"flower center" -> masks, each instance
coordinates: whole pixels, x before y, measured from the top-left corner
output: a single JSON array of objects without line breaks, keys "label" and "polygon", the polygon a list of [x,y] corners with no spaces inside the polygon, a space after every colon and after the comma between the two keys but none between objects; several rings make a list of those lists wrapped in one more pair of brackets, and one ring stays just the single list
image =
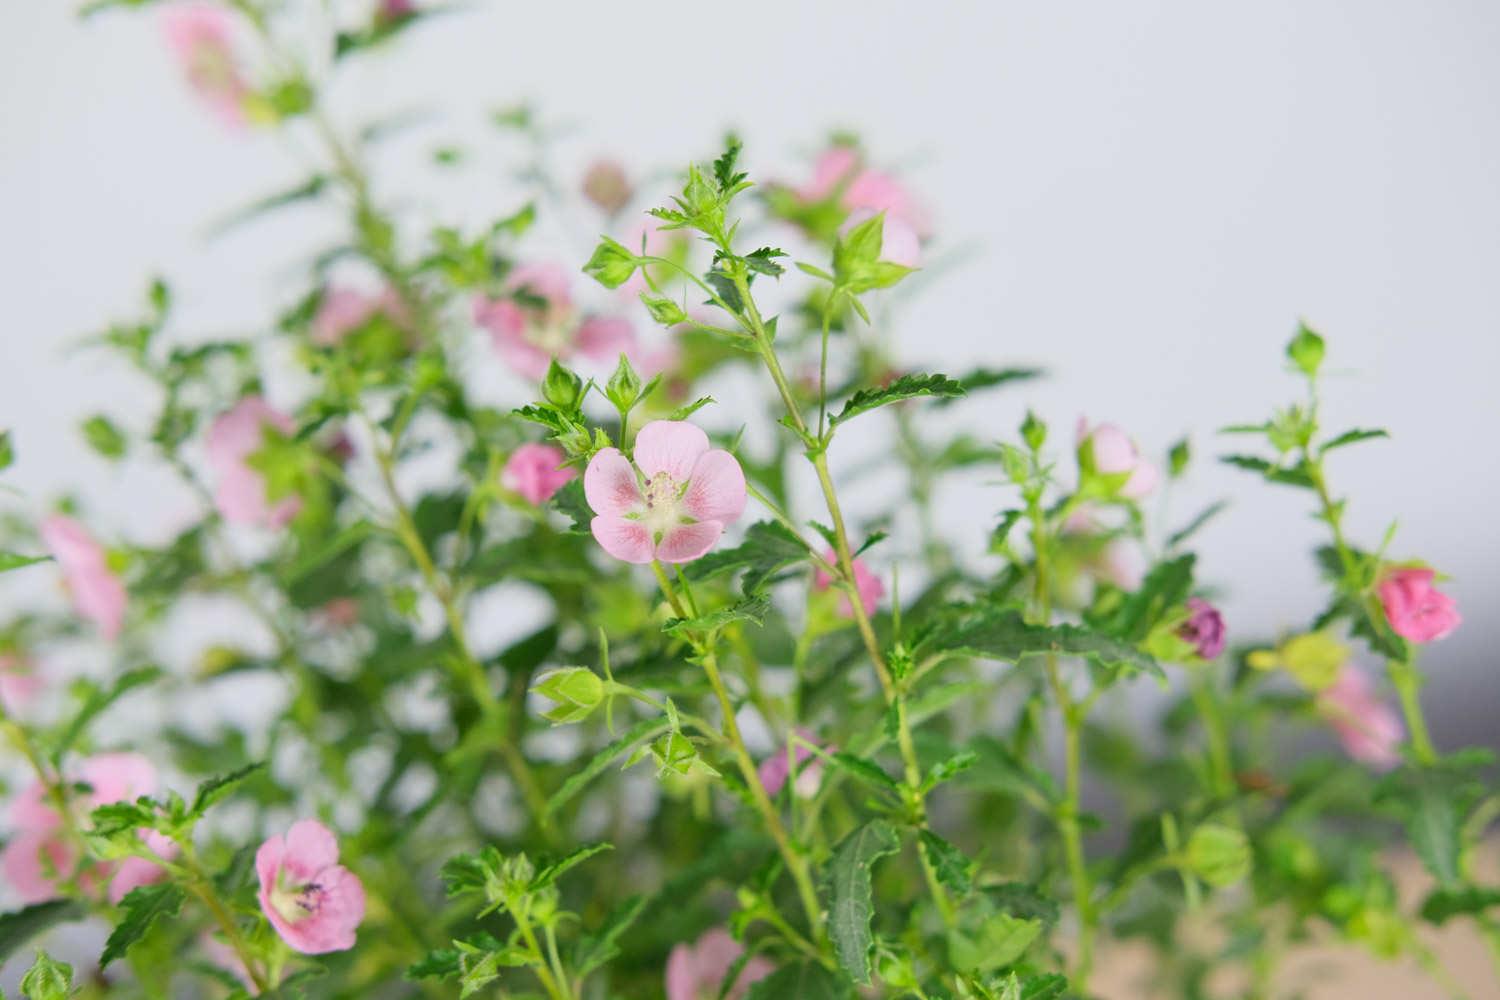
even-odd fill
[{"label": "flower center", "polygon": [[285,873],[281,874],[275,887],[271,893],[271,903],[279,915],[291,925],[316,914],[321,907],[325,894],[324,889],[316,882],[299,885],[284,883]]},{"label": "flower center", "polygon": [[642,519],[654,537],[674,527],[686,519],[680,505],[682,487],[666,472],[659,472],[647,481],[644,491],[646,509]]}]

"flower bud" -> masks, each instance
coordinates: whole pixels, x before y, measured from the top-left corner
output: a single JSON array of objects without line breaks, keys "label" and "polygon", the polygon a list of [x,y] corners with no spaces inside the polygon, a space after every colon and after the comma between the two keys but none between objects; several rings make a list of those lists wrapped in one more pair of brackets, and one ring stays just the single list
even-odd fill
[{"label": "flower bud", "polygon": [[626,355],[622,353],[616,368],[606,385],[605,395],[622,414],[628,413],[637,403],[641,395],[642,383]]},{"label": "flower bud", "polygon": [[592,713],[605,698],[605,683],[589,669],[581,667],[572,667],[550,672],[541,678],[532,690],[558,703],[555,707],[544,713],[544,717],[557,724],[564,724],[580,721]]},{"label": "flower bud", "polygon": [[1197,827],[1189,839],[1184,858],[1186,867],[1205,882],[1214,887],[1228,887],[1249,875],[1252,861],[1248,840],[1240,830],[1208,822]]},{"label": "flower bud", "polygon": [[655,321],[661,325],[671,327],[687,322],[689,317],[685,310],[676,302],[668,298],[656,296],[643,292],[640,297],[642,302],[646,307]]},{"label": "flower bud", "polygon": [[641,262],[627,247],[612,239],[604,237],[583,269],[584,273],[588,274],[607,288],[616,289],[630,279]]},{"label": "flower bud", "polygon": [[581,402],[584,383],[579,375],[553,359],[543,380],[542,393],[545,400],[565,412],[576,412]]}]

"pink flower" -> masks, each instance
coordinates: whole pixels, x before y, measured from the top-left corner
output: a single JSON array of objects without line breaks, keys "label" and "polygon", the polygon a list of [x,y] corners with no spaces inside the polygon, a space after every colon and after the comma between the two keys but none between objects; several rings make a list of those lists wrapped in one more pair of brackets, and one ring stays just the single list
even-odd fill
[{"label": "pink flower", "polygon": [[477,297],[474,303],[474,321],[489,332],[494,346],[504,360],[522,375],[539,380],[544,376],[552,359],[566,360],[577,354],[596,361],[612,361],[634,344],[634,333],[627,319],[591,316],[579,318],[569,296],[567,272],[555,265],[527,265],[514,268],[506,282],[507,290],[521,294],[521,300],[509,297],[496,299]]},{"label": "pink flower", "polygon": [[[53,898],[58,891],[52,876],[67,878],[77,863],[75,849],[65,836],[63,823],[42,783],[33,783],[11,805],[11,819],[15,831],[0,857],[0,866],[26,904]],[[100,806],[154,793],[157,783],[155,770],[147,759],[135,753],[106,753],[84,760],[77,777],[92,790],[81,798],[79,813],[85,813]],[[82,876],[86,884],[106,881],[109,900],[117,903],[132,889],[161,880],[164,872],[147,858],[131,858],[121,861],[96,865]],[[169,838],[148,829],[140,833],[150,851],[164,859],[176,857],[177,847]]]},{"label": "pink flower", "polygon": [[589,165],[582,182],[582,191],[587,200],[609,215],[614,215],[624,208],[632,196],[632,186],[623,166],[614,160],[600,159]]},{"label": "pink flower", "polygon": [[1348,664],[1341,669],[1334,683],[1318,694],[1317,707],[1333,727],[1346,751],[1352,758],[1383,770],[1394,766],[1400,759],[1398,748],[1405,736],[1404,728],[1396,711],[1376,697],[1367,676],[1355,666]]},{"label": "pink flower", "polygon": [[556,447],[538,442],[521,445],[509,458],[500,474],[503,487],[521,496],[532,505],[539,506],[548,500],[564,485],[576,477],[576,470],[563,465],[566,455]]},{"label": "pink flower", "polygon": [[[824,768],[823,759],[814,755],[813,750],[797,742],[792,750],[798,772],[793,788],[798,797],[806,799],[815,796],[821,783]],[[785,746],[759,764],[758,773],[759,779],[769,796],[776,797],[785,785],[791,771]],[[814,737],[809,731],[799,729],[797,733],[805,741],[814,743]]]},{"label": "pink flower", "polygon": [[1080,416],[1077,428],[1077,439],[1080,450],[1087,445],[1091,447],[1093,468],[1102,475],[1131,474],[1118,492],[1119,496],[1128,499],[1138,499],[1147,495],[1155,489],[1159,479],[1159,471],[1154,464],[1140,455],[1134,443],[1125,432],[1116,425],[1105,423],[1090,429],[1087,419]]},{"label": "pink flower", "polygon": [[282,938],[296,951],[306,954],[318,954],[349,949],[355,944],[355,932],[365,913],[365,894],[360,879],[338,863],[338,847],[334,834],[315,820],[303,820],[294,824],[285,835],[268,838],[256,852],[256,868],[260,884],[259,899],[263,911]]},{"label": "pink flower", "polygon": [[899,222],[919,238],[927,235],[929,229],[927,217],[908,189],[891,175],[865,166],[858,150],[849,146],[834,146],[823,153],[815,164],[813,179],[800,191],[804,201],[821,201],[839,191],[839,204],[849,212],[865,210],[871,213],[886,212],[888,225],[893,220]]},{"label": "pink flower", "polygon": [[1377,590],[1391,628],[1399,635],[1413,642],[1424,643],[1445,638],[1462,622],[1454,600],[1433,587],[1434,571],[1426,568],[1402,567],[1389,570],[1380,580]]},{"label": "pink flower", "polygon": [[[856,588],[866,615],[874,614],[879,601],[884,596],[885,590],[882,580],[871,572],[863,560],[855,558],[852,563]],[[833,578],[826,570],[819,568],[815,574],[814,585],[817,590],[826,591],[833,583]],[[854,612],[846,592],[841,596],[840,611],[844,617],[853,618]],[[823,559],[830,564],[837,566],[837,553],[830,549],[823,553]]]},{"label": "pink flower", "polygon": [[[721,986],[730,969],[744,952],[743,946],[721,927],[706,931],[693,945],[677,944],[670,953],[666,969],[666,1000],[716,1000],[720,995]],[[774,970],[772,963],[763,957],[755,956],[747,961],[726,996],[727,1000],[741,1000],[754,983],[769,976]]]},{"label": "pink flower", "polygon": [[218,480],[214,500],[225,519],[232,522],[279,528],[290,522],[302,508],[300,497],[290,496],[271,504],[263,475],[247,461],[264,447],[266,430],[271,429],[289,436],[296,427],[289,416],[271,407],[260,396],[247,396],[213,422],[207,437],[208,461]]},{"label": "pink flower", "polygon": [[208,103],[226,124],[239,127],[245,123],[247,102],[251,95],[251,89],[242,74],[234,54],[232,41],[233,31],[230,17],[222,8],[206,3],[192,3],[169,7],[163,17],[163,29],[169,46],[174,52],[194,90]]},{"label": "pink flower", "polygon": [[42,681],[34,672],[30,663],[20,656],[11,654],[0,654],[0,706],[6,714],[14,717],[22,713],[44,686]]},{"label": "pink flower", "polygon": [[1222,654],[1226,641],[1226,628],[1221,613],[1208,601],[1195,597],[1189,597],[1186,602],[1190,617],[1178,628],[1178,635],[1193,646],[1198,656],[1206,660],[1211,660]]},{"label": "pink flower", "polygon": [[97,626],[106,639],[113,640],[118,636],[123,625],[127,599],[125,588],[117,576],[109,567],[106,553],[78,521],[63,515],[52,515],[41,523],[40,532],[43,541],[58,563],[77,612]]},{"label": "pink flower", "polygon": [[604,448],[593,457],[584,474],[584,488],[589,505],[597,515],[590,525],[595,538],[608,554],[630,563],[666,562],[681,563],[699,558],[715,544],[725,528],[742,514],[748,493],[740,463],[727,451],[711,448],[706,433],[688,422],[659,420],[646,424],[637,435],[633,463],[615,448]]},{"label": "pink flower", "polygon": [[378,314],[385,316],[390,322],[404,330],[411,326],[411,317],[408,308],[395,291],[389,288],[377,295],[370,295],[348,287],[333,286],[324,291],[310,326],[310,339],[316,345],[326,347],[335,346],[351,333],[363,326]]}]

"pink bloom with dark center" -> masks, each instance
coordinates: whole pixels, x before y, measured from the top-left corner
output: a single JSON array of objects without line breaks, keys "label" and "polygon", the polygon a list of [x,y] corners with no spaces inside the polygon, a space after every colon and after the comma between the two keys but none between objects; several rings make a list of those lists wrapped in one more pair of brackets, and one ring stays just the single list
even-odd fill
[{"label": "pink bloom with dark center", "polygon": [[[744,952],[744,947],[722,928],[715,928],[708,931],[693,944],[678,944],[670,952],[666,969],[666,1000],[716,1000],[720,995],[722,985],[731,968]],[[753,984],[769,976],[776,968],[770,961],[760,956],[754,956],[747,961],[725,996],[729,1000],[741,1000]]]},{"label": "pink bloom with dark center", "polygon": [[29,661],[20,656],[12,654],[0,654],[0,705],[8,716],[16,716],[22,713],[44,686],[42,680],[35,674]]},{"label": "pink bloom with dark center", "polygon": [[346,950],[354,946],[356,929],[364,915],[366,899],[359,877],[338,864],[338,845],[333,833],[315,820],[303,820],[294,824],[284,836],[272,836],[261,845],[256,854],[256,869],[260,885],[259,899],[263,912],[290,947],[306,955]]},{"label": "pink bloom with dark center", "polygon": [[1141,456],[1134,442],[1120,427],[1110,423],[1099,424],[1091,429],[1086,418],[1080,417],[1077,427],[1077,439],[1080,449],[1087,445],[1091,446],[1094,469],[1102,475],[1117,475],[1129,473],[1129,477],[1119,489],[1118,496],[1128,499],[1138,499],[1151,493],[1158,483],[1160,474],[1155,464]]},{"label": "pink bloom with dark center", "polygon": [[[53,878],[70,876],[77,862],[76,852],[65,836],[62,820],[44,786],[37,782],[28,787],[12,804],[10,817],[14,831],[0,858],[6,876],[24,902],[33,903],[56,897],[58,890]],[[84,760],[75,779],[90,786],[88,794],[72,799],[81,817],[99,806],[152,794],[158,785],[155,770],[147,759],[135,753],[106,753]],[[132,889],[158,881],[165,875],[159,866],[145,857],[98,864],[82,875],[86,884],[106,883],[109,900],[117,903]],[[177,855],[177,847],[169,838],[148,829],[140,834],[147,847],[160,858],[168,861]]]},{"label": "pink bloom with dark center", "polygon": [[245,123],[247,102],[252,90],[242,74],[234,53],[232,21],[224,9],[208,3],[191,3],[169,7],[163,17],[163,28],[168,44],[181,64],[191,86],[206,101],[226,124],[239,127]]},{"label": "pink bloom with dark center", "polygon": [[613,362],[621,352],[628,352],[634,344],[634,333],[629,321],[617,317],[579,316],[571,300],[567,272],[553,264],[517,266],[506,281],[507,289],[519,295],[496,299],[477,297],[474,303],[474,321],[489,332],[496,350],[509,365],[525,377],[541,380],[554,358],[564,362],[577,354],[594,361]]},{"label": "pink bloom with dark center", "polygon": [[1221,613],[1208,601],[1191,596],[1186,602],[1189,613],[1188,619],[1178,628],[1178,635],[1187,642],[1193,645],[1198,656],[1206,660],[1214,659],[1222,653],[1226,643],[1226,628]]},{"label": "pink bloom with dark center", "polygon": [[[824,770],[824,760],[801,742],[793,743],[793,756],[796,765],[797,775],[794,785],[794,791],[799,798],[807,799],[817,794]],[[773,797],[779,794],[791,773],[791,768],[785,746],[759,764],[758,777],[767,793]],[[809,731],[798,729],[797,734],[804,742],[816,742]]]},{"label": "pink bloom with dark center", "polygon": [[802,199],[809,201],[819,201],[829,197],[838,189],[840,206],[851,212],[865,210],[871,213],[886,212],[888,225],[892,220],[898,221],[920,239],[929,233],[929,220],[909,190],[891,175],[866,166],[858,150],[849,146],[835,146],[824,152],[815,163],[813,180],[801,190]]},{"label": "pink bloom with dark center", "polygon": [[1399,635],[1413,642],[1424,643],[1444,638],[1453,632],[1462,621],[1454,600],[1433,587],[1434,571],[1426,568],[1404,567],[1387,571],[1380,580],[1377,591],[1391,628]]},{"label": "pink bloom with dark center", "polygon": [[268,497],[266,483],[261,473],[250,465],[249,459],[265,446],[265,436],[268,429],[290,436],[296,427],[289,416],[273,408],[258,396],[247,396],[213,422],[207,437],[208,461],[217,478],[215,502],[226,521],[276,528],[282,527],[292,520],[302,507],[301,497],[289,496],[272,503]]},{"label": "pink bloom with dark center", "polygon": [[566,457],[558,447],[540,443],[528,443],[517,448],[508,459],[501,473],[501,484],[536,507],[547,501],[564,485],[576,477],[576,469],[562,465]]},{"label": "pink bloom with dark center", "polygon": [[740,517],[748,497],[745,479],[738,461],[727,451],[712,448],[705,432],[688,422],[659,420],[646,424],[637,435],[633,463],[616,448],[604,448],[593,457],[584,474],[584,490],[595,516],[591,523],[592,534],[607,553],[623,561],[640,564],[655,561],[681,563],[697,559],[714,546],[727,525]]},{"label": "pink bloom with dark center", "polygon": [[1349,663],[1341,669],[1333,685],[1320,692],[1317,699],[1317,707],[1333,727],[1346,751],[1352,758],[1382,770],[1395,766],[1400,760],[1399,747],[1405,736],[1404,726],[1395,710],[1377,697],[1366,674]]},{"label": "pink bloom with dark center", "polygon": [[123,625],[127,599],[125,588],[108,564],[107,554],[78,521],[63,515],[53,515],[41,522],[40,533],[43,541],[58,563],[77,612],[97,626],[105,638],[111,640],[117,638]]},{"label": "pink bloom with dark center", "polygon": [[[855,558],[852,562],[855,583],[865,615],[873,615],[880,599],[884,596],[885,590],[882,580],[871,571],[862,559]],[[815,572],[814,585],[818,591],[825,591],[833,585],[833,577],[822,567]],[[840,603],[840,612],[844,617],[853,618],[854,612],[847,593],[842,593]],[[837,566],[837,553],[830,549],[823,553],[823,559],[830,564]]]}]

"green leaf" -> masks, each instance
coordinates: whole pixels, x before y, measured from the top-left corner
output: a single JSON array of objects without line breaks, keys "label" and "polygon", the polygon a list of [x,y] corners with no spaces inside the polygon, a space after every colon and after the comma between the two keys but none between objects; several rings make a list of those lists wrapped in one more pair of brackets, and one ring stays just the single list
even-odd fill
[{"label": "green leaf", "polygon": [[1465,886],[1452,889],[1438,889],[1428,896],[1421,908],[1421,916],[1430,923],[1441,925],[1453,917],[1480,914],[1492,908],[1500,907],[1500,889],[1475,886]]},{"label": "green leaf", "polygon": [[780,258],[788,256],[785,252],[777,248],[767,247],[761,247],[742,258],[747,268],[752,272],[772,277],[778,277],[785,272],[785,267],[776,262],[776,258]]},{"label": "green leaf", "polygon": [[1004,912],[990,914],[974,932],[960,928],[950,932],[948,940],[950,960],[957,969],[967,972],[987,972],[999,969],[1011,964],[1021,957],[1041,933],[1043,926],[1041,920],[1017,917]]},{"label": "green leaf", "polygon": [[1288,467],[1283,467],[1264,459],[1254,456],[1234,454],[1219,457],[1221,462],[1243,469],[1261,474],[1268,482],[1310,489],[1314,487],[1313,481],[1301,463]]},{"label": "green leaf", "polygon": [[1001,988],[998,1000],[1055,1000],[1063,995],[1068,986],[1067,977],[1056,973],[1034,974],[1021,978],[1012,972]]},{"label": "green leaf", "polygon": [[770,608],[770,601],[765,595],[755,595],[723,608],[693,618],[679,619],[670,619],[663,624],[662,630],[670,635],[679,636],[688,631],[709,632],[736,622],[747,621],[760,626]]},{"label": "green leaf", "polygon": [[181,888],[169,881],[132,889],[119,904],[124,912],[122,917],[109,936],[100,959],[101,968],[124,956],[129,948],[144,936],[159,917],[176,917],[185,897]]},{"label": "green leaf", "polygon": [[1167,540],[1167,549],[1173,549],[1180,545],[1193,535],[1211,520],[1228,507],[1228,502],[1220,500],[1211,504],[1198,514],[1182,528],[1171,534]]},{"label": "green leaf", "polygon": [[849,986],[820,964],[812,961],[798,964],[783,966],[771,975],[753,985],[747,995],[747,1000],[847,1000],[854,995]]},{"label": "green leaf", "polygon": [[873,788],[899,797],[901,785],[876,763],[845,751],[839,751],[830,755],[829,762]]},{"label": "green leaf", "polygon": [[965,750],[953,755],[934,766],[922,783],[920,791],[925,794],[941,784],[972,768],[979,760],[979,755],[971,750]]},{"label": "green leaf", "polygon": [[809,551],[798,536],[777,522],[766,521],[751,525],[747,530],[744,543],[734,548],[712,552],[687,565],[686,571],[689,578],[698,581],[743,570],[742,587],[745,594],[758,592],[779,572],[806,559]]},{"label": "green leaf", "polygon": [[72,994],[72,966],[52,959],[45,951],[39,951],[32,966],[22,977],[19,985],[25,1000],[67,1000]]},{"label": "green leaf", "polygon": [[1424,781],[1418,784],[1412,800],[1407,820],[1408,836],[1414,849],[1429,871],[1438,881],[1441,886],[1450,887],[1459,882],[1459,859],[1461,848],[1461,823],[1452,797],[1441,785]]},{"label": "green leaf", "polygon": [[83,421],[81,429],[86,441],[92,449],[103,457],[112,460],[117,460],[125,454],[127,442],[125,436],[115,424],[105,416],[96,414]]},{"label": "green leaf", "polygon": [[12,571],[51,560],[52,556],[25,556],[0,550],[0,573]]},{"label": "green leaf", "polygon": [[289,586],[301,580],[318,569],[326,565],[343,553],[358,545],[377,531],[375,525],[367,520],[359,520],[343,528],[329,538],[319,538],[316,545],[299,554],[298,558],[281,574],[283,584]]},{"label": "green leaf", "polygon": [[198,785],[190,810],[190,816],[201,817],[214,805],[221,801],[230,794],[242,783],[265,768],[265,762],[256,762],[229,773],[208,779]]},{"label": "green leaf", "polygon": [[1249,876],[1252,864],[1252,857],[1248,839],[1240,829],[1212,823],[1205,823],[1196,827],[1190,837],[1186,849],[1186,868],[1210,885],[1220,889],[1234,884]]},{"label": "green leaf", "polygon": [[[1001,369],[979,368],[956,378],[966,395],[987,389],[1002,387],[1014,382],[1027,381],[1042,377],[1045,373],[1042,369],[1036,368],[1013,367]],[[933,405],[938,408],[950,405],[956,397],[945,397],[937,400]]]},{"label": "green leaf", "polygon": [[12,435],[9,430],[0,430],[0,472],[9,467],[13,464],[15,456]]},{"label": "green leaf", "polygon": [[655,736],[669,728],[668,722],[663,719],[647,719],[639,722],[598,752],[582,767],[574,771],[549,798],[545,810],[545,816],[550,817],[584,790],[586,786],[638,742]]},{"label": "green leaf", "polygon": [[603,852],[613,850],[613,845],[609,843],[598,843],[581,847],[556,860],[543,863],[532,882],[532,889],[543,888],[552,884],[566,872],[592,857]]},{"label": "green leaf", "polygon": [[636,894],[629,897],[617,904],[597,931],[583,936],[579,941],[574,960],[575,975],[581,979],[602,967],[619,954],[618,940],[635,922],[645,910],[648,899],[643,895]]},{"label": "green leaf", "polygon": [[594,514],[587,501],[584,491],[581,477],[571,480],[555,493],[550,502],[553,507],[573,521],[568,531],[577,534],[590,534],[592,521]]},{"label": "green leaf", "polygon": [[829,931],[840,963],[858,985],[870,984],[870,950],[873,944],[871,921],[873,914],[871,870],[876,860],[899,851],[900,841],[894,828],[883,820],[874,820],[850,833],[835,848],[827,866],[825,876],[829,897]]},{"label": "green leaf", "polygon": [[982,607],[977,612],[944,628],[938,628],[921,643],[919,652],[932,652],[934,648],[1014,662],[1026,656],[1049,653],[1086,658],[1108,671],[1124,674],[1143,672],[1159,677],[1166,676],[1156,660],[1131,645],[1081,625],[1066,624],[1046,626],[1027,623],[1019,610]]},{"label": "green leaf", "polygon": [[959,896],[965,896],[971,891],[974,862],[955,846],[929,830],[923,829],[918,834],[921,846],[939,881]]},{"label": "green leaf", "polygon": [[108,689],[91,686],[83,704],[63,731],[52,751],[53,760],[60,761],[91,722],[123,696],[136,688],[149,684],[161,676],[162,671],[154,666],[129,671],[119,676]]},{"label": "green leaf", "polygon": [[944,375],[915,373],[904,375],[882,388],[858,390],[846,403],[843,408],[832,420],[836,424],[848,421],[854,417],[889,404],[918,397],[958,397],[964,395],[965,389],[960,383]]},{"label": "green leaf", "polygon": [[1342,433],[1325,443],[1319,449],[1319,454],[1325,454],[1338,448],[1368,440],[1388,438],[1390,434],[1382,429],[1353,429]]},{"label": "green leaf", "polygon": [[1113,616],[1101,627],[1111,635],[1133,642],[1141,642],[1166,613],[1183,604],[1192,589],[1195,555],[1187,554],[1154,566],[1137,590],[1129,595],[1120,605]]},{"label": "green leaf", "polygon": [[269,213],[298,204],[315,200],[328,188],[329,178],[322,175],[314,175],[303,182],[291,187],[265,196],[238,210],[210,226],[209,233],[210,237],[217,237]]},{"label": "green leaf", "polygon": [[0,967],[4,964],[13,953],[37,935],[59,924],[84,919],[88,913],[80,903],[70,900],[52,900],[30,905],[18,910],[0,914]]}]

